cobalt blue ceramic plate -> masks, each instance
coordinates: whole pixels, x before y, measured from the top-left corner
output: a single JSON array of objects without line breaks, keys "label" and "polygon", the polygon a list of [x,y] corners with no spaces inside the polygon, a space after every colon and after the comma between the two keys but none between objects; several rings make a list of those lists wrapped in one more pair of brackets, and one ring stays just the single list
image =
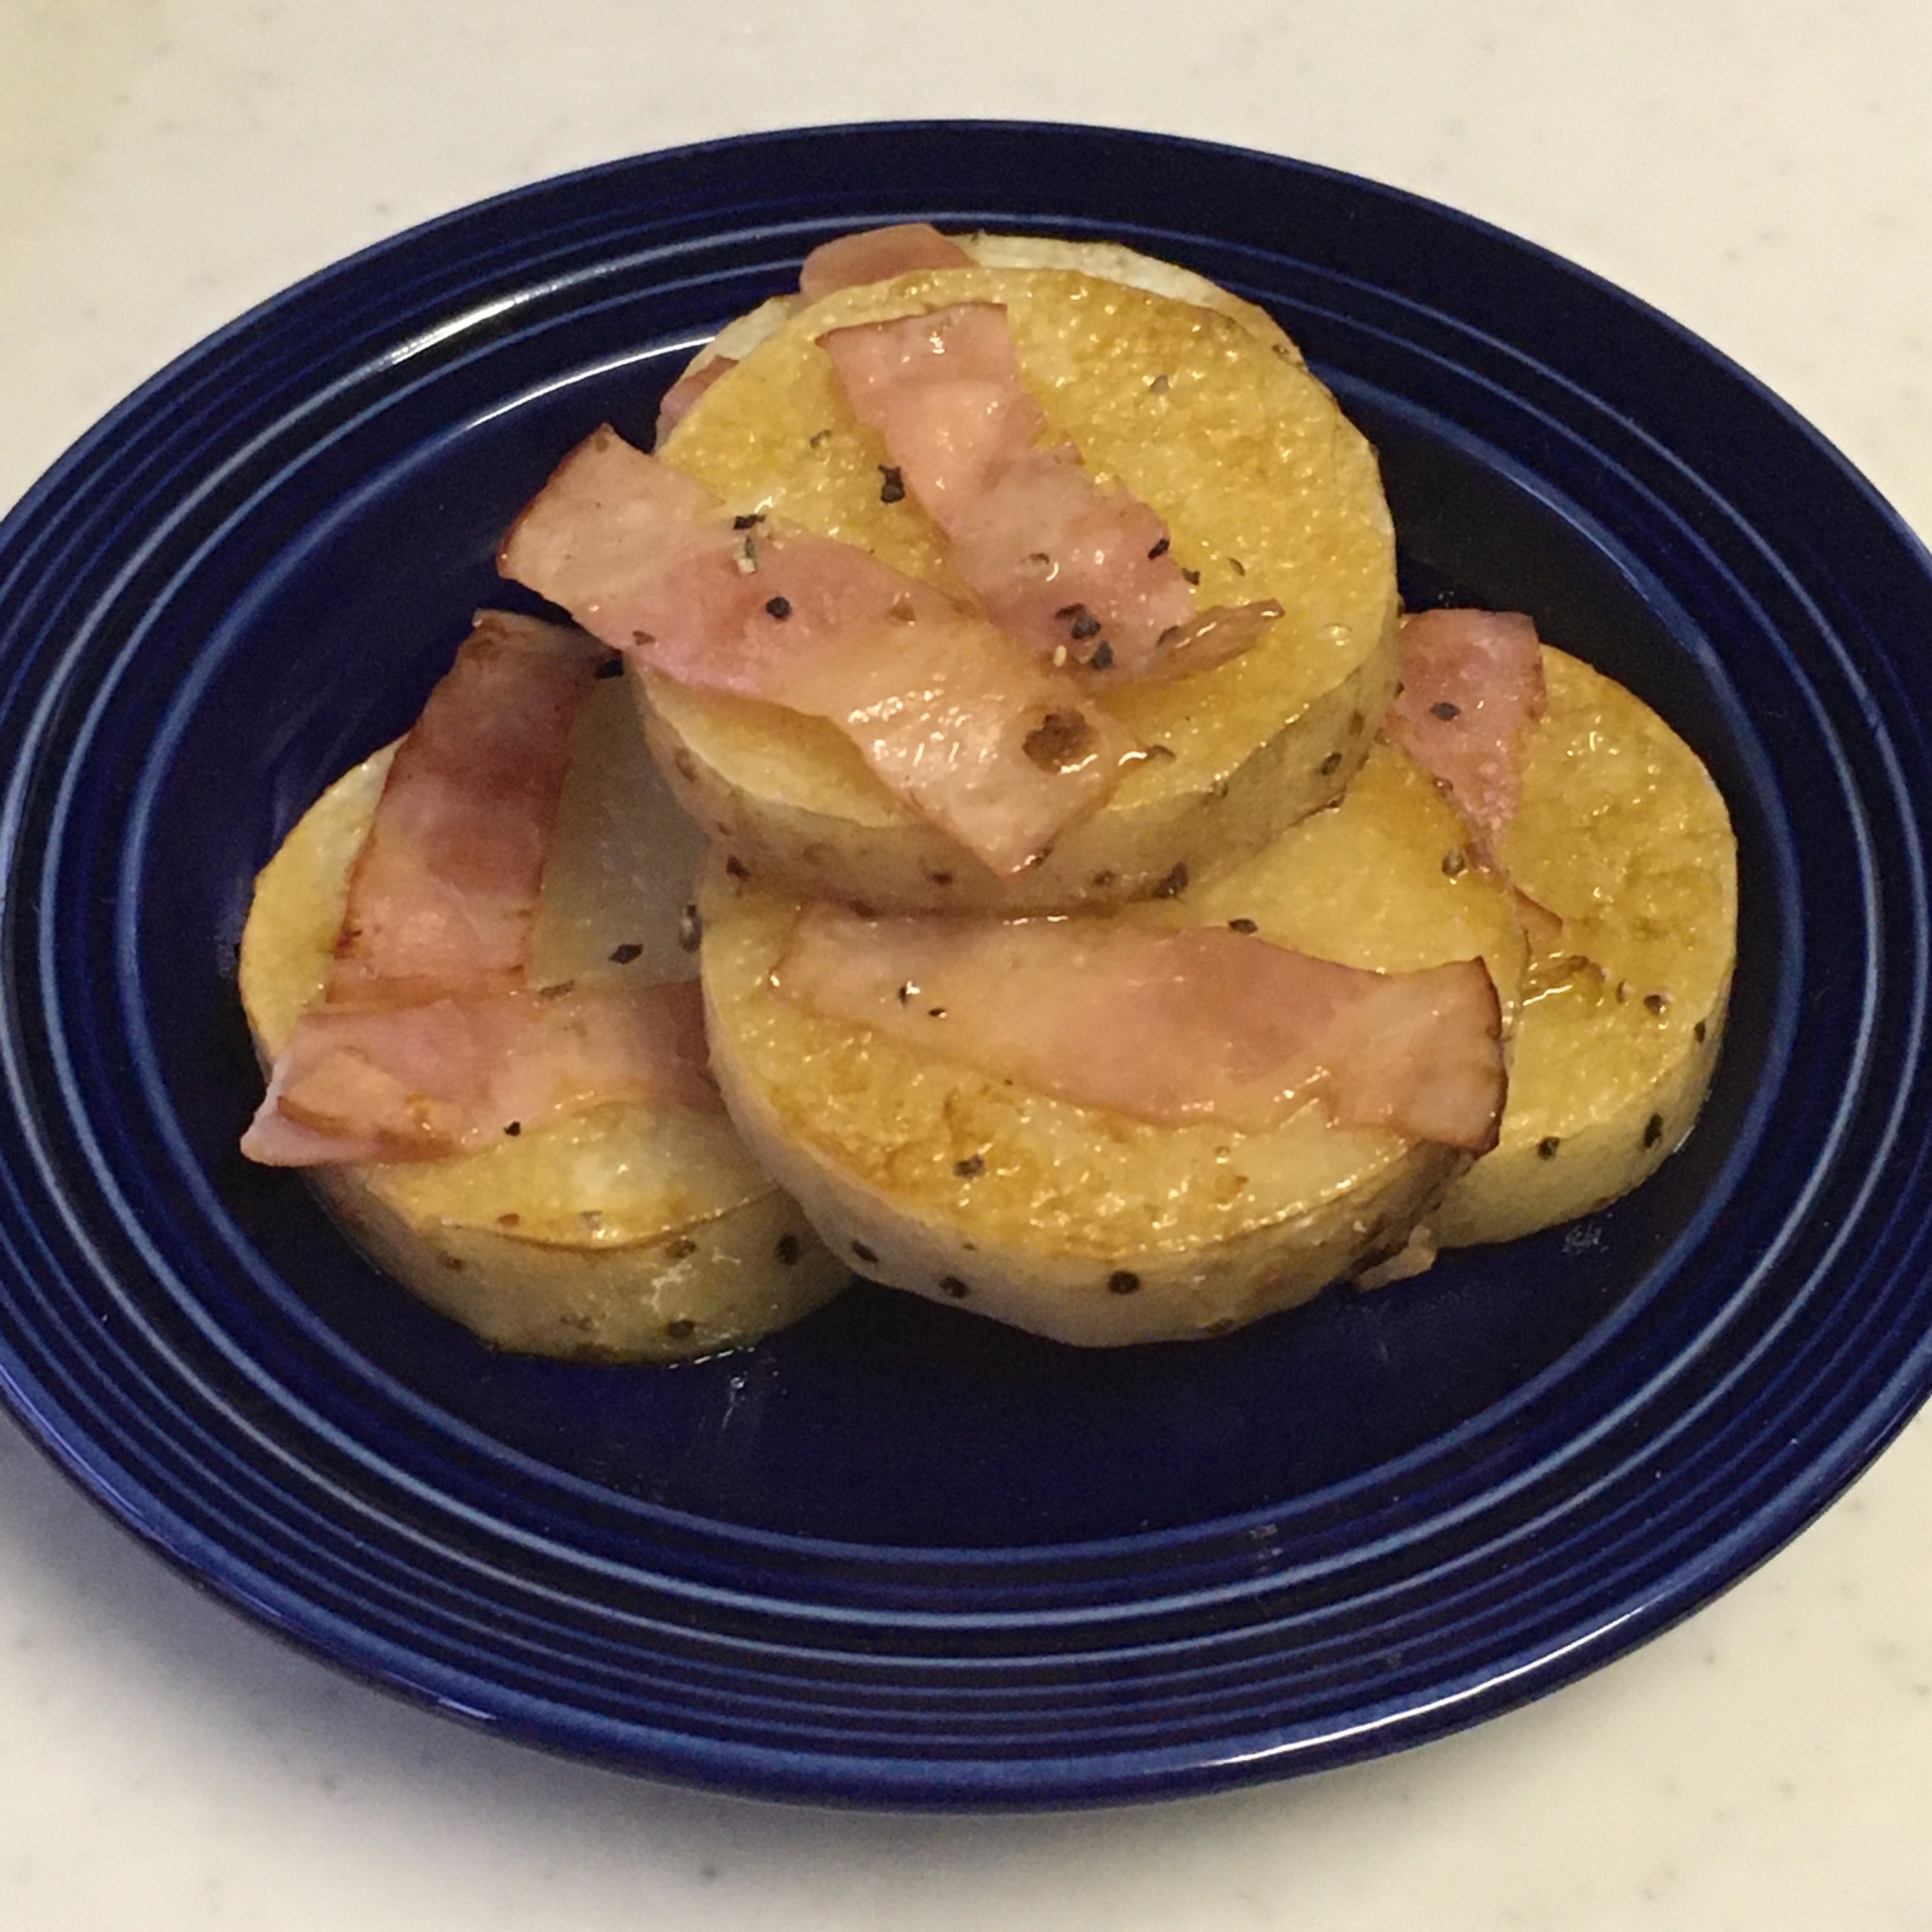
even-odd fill
[{"label": "cobalt blue ceramic plate", "polygon": [[[746,1792],[905,1805],[1028,1806],[1143,1798],[1312,1770],[1438,1735],[1578,1675],[1699,1605],[1805,1523],[1897,1431],[1929,1385],[1926,878],[1916,819],[1932,794],[1932,581],[1919,548],[1848,466],[1751,380],[1653,311],[1566,264],[1438,206],[1293,162],[1169,139],[1071,128],[940,124],[783,133],[653,156],[532,187],[408,233],[273,299],[162,373],[75,447],[0,531],[6,1121],[0,1123],[0,1374],[15,1414],[91,1492],[157,1549],[246,1612],[362,1676],[547,1748]],[[234,952],[253,871],[328,777],[407,724],[472,608],[494,596],[497,537],[561,450],[603,417],[641,437],[668,373],[721,322],[786,285],[810,245],[852,225],[905,218],[1117,239],[1194,266],[1275,312],[1382,450],[1409,591],[1523,609],[1671,718],[1717,772],[1740,832],[1745,908],[1733,1020],[1716,1089],[1692,1142],[1634,1198],[1582,1225],[1443,1264],[1374,1297],[1338,1293],[1214,1345],[1083,1354],[866,1288],[742,1355],[673,1369],[580,1367],[494,1356],[372,1273],[289,1176],[248,1169],[234,1145],[258,1091],[234,988]]]}]

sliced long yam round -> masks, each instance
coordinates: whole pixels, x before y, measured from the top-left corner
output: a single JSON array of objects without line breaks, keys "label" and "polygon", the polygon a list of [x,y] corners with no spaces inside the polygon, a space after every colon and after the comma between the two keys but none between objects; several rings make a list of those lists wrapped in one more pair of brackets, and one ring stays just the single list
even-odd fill
[{"label": "sliced long yam round", "polygon": [[828,330],[966,301],[1001,303],[1009,317],[1027,381],[1046,412],[1049,438],[1070,439],[1097,479],[1123,487],[1159,514],[1203,611],[1277,602],[1284,614],[1239,654],[1188,675],[1096,692],[1095,699],[1153,752],[1095,812],[1065,830],[1040,864],[1003,880],[887,794],[833,729],[752,700],[648,680],[651,741],[685,806],[751,869],[799,891],[890,908],[1036,910],[1120,902],[1259,848],[1289,823],[1337,797],[1361,760],[1393,689],[1396,607],[1392,532],[1373,452],[1279,333],[1219,309],[1063,270],[981,268],[924,271],[836,294],[793,313],[704,391],[668,437],[661,453],[744,513],[757,510],[864,547],[903,572],[956,594],[946,541],[910,497],[893,489],[884,440],[857,420],[816,338]]},{"label": "sliced long yam round", "polygon": [[1509,1239],[1595,1211],[1643,1181],[1690,1132],[1710,1084],[1719,1047],[1735,952],[1738,886],[1735,842],[1724,803],[1704,766],[1681,738],[1627,689],[1563,652],[1544,647],[1548,714],[1526,736],[1519,810],[1496,840],[1498,857],[1527,900],[1535,944],[1514,1043],[1510,1093],[1498,1146],[1457,1181],[1430,1220],[1435,1239],[1446,1246]]},{"label": "sliced long yam round", "polygon": [[[316,1167],[309,1176],[352,1236],[405,1287],[501,1349],[597,1359],[670,1359],[717,1351],[794,1321],[831,1297],[851,1274],[814,1239],[798,1209],[757,1168],[719,1111],[609,1102],[474,1151],[421,1163]],[[628,696],[614,681],[598,685],[582,709],[544,884],[536,936],[535,982],[549,986],[691,977],[696,962],[683,945],[696,841],[643,753]],[[336,781],[298,823],[259,878],[240,954],[241,991],[259,1052],[271,1060],[327,980],[350,875],[394,749],[383,750]]]},{"label": "sliced long yam round", "polygon": [[[1339,1127],[1318,1099],[1267,1131],[1244,1132],[1213,1120],[1168,1127],[1059,1098],[916,1049],[876,1030],[823,1016],[786,1001],[769,982],[800,912],[800,900],[714,858],[702,877],[703,974],[715,1074],[750,1147],[805,1208],[834,1251],[871,1278],[1077,1345],[1103,1346],[1214,1335],[1293,1304],[1399,1248],[1468,1155],[1378,1127]],[[1378,745],[1343,802],[1289,830],[1268,854],[1212,881],[1111,916],[1152,924],[1240,922],[1278,944],[1388,972],[1482,957],[1512,1006],[1522,943],[1506,889],[1492,874],[1443,865],[1463,838],[1459,818],[1403,754]]]}]

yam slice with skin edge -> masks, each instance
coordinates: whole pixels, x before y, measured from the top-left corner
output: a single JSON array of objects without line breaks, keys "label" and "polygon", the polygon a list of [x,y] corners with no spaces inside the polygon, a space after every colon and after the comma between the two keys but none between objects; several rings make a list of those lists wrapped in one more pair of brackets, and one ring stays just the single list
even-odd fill
[{"label": "yam slice with skin edge", "polygon": [[1203,610],[1277,602],[1285,612],[1256,643],[1221,663],[1171,681],[1096,692],[1096,699],[1156,756],[1128,772],[1108,804],[1063,836],[1040,865],[1004,881],[892,800],[835,731],[754,701],[644,679],[651,743],[685,807],[753,872],[803,893],[890,909],[1048,910],[1117,903],[1263,846],[1287,824],[1336,798],[1356,767],[1393,691],[1396,604],[1393,537],[1373,452],[1278,334],[1218,310],[1064,270],[980,268],[923,271],[802,306],[708,387],[667,439],[660,453],[733,505],[859,544],[898,569],[956,595],[944,539],[916,504],[883,488],[884,441],[856,421],[817,336],[831,329],[974,300],[1004,305],[1051,437],[1070,440],[1096,477],[1121,484],[1162,517]]},{"label": "yam slice with skin edge", "polygon": [[[1115,242],[970,232],[945,237],[977,266],[991,268],[1072,270],[1101,279],[1142,289],[1228,315],[1293,359],[1300,360],[1298,349],[1265,310],[1236,296],[1194,271]],[[692,358],[667,394],[678,396],[673,420],[717,376],[716,363],[741,359],[808,304],[801,291],[776,296],[730,322]],[[660,421],[659,441],[671,425]]]},{"label": "yam slice with skin edge", "polygon": [[[819,1245],[797,1208],[754,1164],[724,1114],[611,1103],[443,1161],[313,1169],[308,1177],[350,1236],[407,1289],[502,1350],[602,1360],[669,1360],[736,1347],[803,1318],[848,1283],[851,1271]],[[533,979],[542,986],[639,974],[661,981],[694,975],[696,961],[684,947],[697,841],[644,754],[630,696],[614,678],[595,685],[581,713],[538,916]],[[390,746],[338,779],[301,818],[258,878],[241,952],[240,988],[259,1054],[270,1063],[327,977],[351,870],[394,753]]]},{"label": "yam slice with skin edge", "polygon": [[[1268,1132],[1242,1133],[1211,1121],[1166,1128],[1055,1098],[917,1051],[871,1030],[801,1010],[769,984],[802,902],[714,857],[702,874],[703,977],[715,1076],[749,1147],[805,1208],[831,1248],[871,1278],[1080,1346],[1109,1346],[1216,1335],[1301,1300],[1399,1248],[1470,1156],[1377,1128],[1338,1128],[1316,1100]],[[1342,803],[1289,829],[1264,852],[1174,896],[1123,908],[1111,917],[1159,925],[1244,921],[1276,944],[1371,968],[1404,970],[1481,957],[1496,984],[1508,1025],[1524,953],[1507,887],[1492,872],[1443,867],[1464,835],[1432,781],[1394,748],[1378,744]]]},{"label": "yam slice with skin edge", "polygon": [[1694,752],[1633,693],[1564,652],[1543,647],[1547,713],[1524,736],[1519,809],[1494,840],[1497,862],[1540,913],[1512,1055],[1511,1087],[1498,1146],[1457,1181],[1429,1219],[1441,1246],[1507,1240],[1593,1212],[1644,1181],[1691,1131],[1718,1059],[1735,956],[1738,885],[1735,840],[1721,795]]}]

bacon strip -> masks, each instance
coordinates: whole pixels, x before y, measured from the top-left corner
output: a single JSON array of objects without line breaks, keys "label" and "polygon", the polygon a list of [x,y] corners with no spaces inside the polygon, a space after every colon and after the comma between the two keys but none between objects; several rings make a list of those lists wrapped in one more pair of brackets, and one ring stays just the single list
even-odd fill
[{"label": "bacon strip", "polygon": [[416,1000],[442,994],[520,984],[535,926],[542,873],[562,791],[573,722],[606,652],[581,633],[508,613],[483,611],[395,755],[367,838],[351,874],[343,927],[327,986],[328,999]]},{"label": "bacon strip", "polygon": [[820,337],[857,417],[882,435],[900,482],[952,541],[954,566],[998,624],[1049,663],[1073,663],[1128,678],[1195,668],[1249,645],[1281,611],[1278,605],[1245,607],[1246,622],[1233,624],[1229,611],[1199,614],[1159,515],[1122,488],[1102,489],[1070,442],[1040,446],[1046,413],[1025,384],[1006,310],[998,304],[969,301],[920,315],[836,329]]},{"label": "bacon strip", "polygon": [[810,251],[800,270],[800,291],[809,303],[845,287],[862,286],[917,270],[973,266],[971,256],[926,222],[882,226],[837,238]]},{"label": "bacon strip", "polygon": [[1342,1125],[1385,1127],[1407,1138],[1483,1152],[1494,1145],[1505,1094],[1499,1001],[1483,962],[1469,959],[1409,974],[1382,975],[1318,959],[1219,926],[1162,931],[1092,919],[990,920],[934,915],[869,919],[817,903],[803,910],[771,978],[781,995],[809,1009],[877,1029],[915,1047],[1064,1099],[1168,1126],[1209,1118],[1248,1131],[1266,1130],[1314,1098]]},{"label": "bacon strip", "polygon": [[274,1066],[268,1095],[241,1144],[245,1156],[268,1165],[416,1161],[479,1148],[565,1113],[611,1100],[672,1104],[712,1112],[722,1105],[707,1074],[701,993],[696,981],[578,990],[481,992],[411,1003],[319,1004],[301,1017]]},{"label": "bacon strip", "polygon": [[247,1157],[271,1165],[433,1159],[599,1100],[626,1098],[714,1109],[720,1104],[707,1077],[700,997],[695,984],[527,990],[542,877],[565,778],[573,724],[606,650],[580,632],[500,612],[484,612],[396,753],[348,886],[346,916],[324,996],[299,1019],[276,1059],[267,1094],[241,1145]]},{"label": "bacon strip", "polygon": [[1520,614],[1448,608],[1406,615],[1401,625],[1398,695],[1382,725],[1385,734],[1435,777],[1471,827],[1488,838],[1496,837],[1514,817],[1520,798],[1520,763],[1524,735],[1547,709],[1541,647],[1532,619]]},{"label": "bacon strip", "polygon": [[568,609],[586,628],[643,667],[687,685],[761,699],[838,724],[885,784],[1002,874],[1034,865],[1062,829],[1108,797],[1138,747],[1126,729],[989,623],[853,546],[802,532],[770,530],[758,516],[734,519],[702,485],[620,440],[608,427],[578,447],[518,521],[503,548],[498,568]]}]

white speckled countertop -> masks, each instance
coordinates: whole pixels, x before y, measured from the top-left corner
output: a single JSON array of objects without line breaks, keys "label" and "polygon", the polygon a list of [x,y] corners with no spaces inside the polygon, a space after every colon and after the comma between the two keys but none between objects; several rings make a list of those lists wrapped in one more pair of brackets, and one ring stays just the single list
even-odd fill
[{"label": "white speckled countertop", "polygon": [[[1445,200],[1551,246],[1648,298],[1744,362],[1834,439],[1921,531],[1932,526],[1932,12],[1909,0],[1214,0],[1172,13],[1138,0],[990,0],[947,14],[868,1],[673,0],[0,0],[0,503],[11,502],[79,431],[176,351],[295,278],[414,220],[562,168],[694,138],[819,121],[955,114],[1102,121],[1223,139],[1358,171]],[[1492,1932],[1496,1929],[1932,1927],[1932,1435],[1921,1423],[1794,1546],[1686,1625],[1576,1687],[1462,1737],[1318,1779],[1138,1810],[1030,1819],[915,1820],[779,1808],[682,1792],[553,1760],[458,1728],[332,1674],[204,1598],[112,1525],[0,1421],[0,1925],[27,1932],[370,1932],[961,1928]]]}]

